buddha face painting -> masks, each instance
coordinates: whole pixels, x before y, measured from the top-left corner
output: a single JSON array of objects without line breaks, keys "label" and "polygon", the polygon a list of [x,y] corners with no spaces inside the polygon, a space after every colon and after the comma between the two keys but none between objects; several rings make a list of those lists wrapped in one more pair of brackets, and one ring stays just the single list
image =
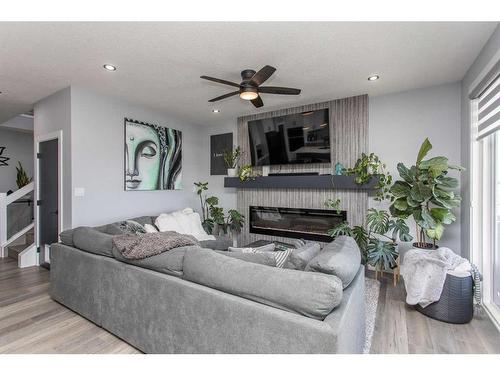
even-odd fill
[{"label": "buddha face painting", "polygon": [[125,119],[125,190],[153,190],[180,189],[181,179],[181,163],[182,159],[181,148],[181,132],[176,130],[132,120]]}]

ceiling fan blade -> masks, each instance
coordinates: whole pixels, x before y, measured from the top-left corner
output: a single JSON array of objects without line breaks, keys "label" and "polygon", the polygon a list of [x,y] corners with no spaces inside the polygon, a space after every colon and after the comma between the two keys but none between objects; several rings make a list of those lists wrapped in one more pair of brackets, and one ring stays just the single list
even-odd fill
[{"label": "ceiling fan blade", "polygon": [[217,101],[233,96],[240,93],[238,92],[240,91],[237,91],[233,92],[217,97],[210,100],[209,101],[209,102],[213,102]]},{"label": "ceiling fan blade", "polygon": [[264,81],[265,82],[276,70],[277,69],[271,66],[267,65],[260,70],[251,78],[250,83],[257,86],[261,85]]},{"label": "ceiling fan blade", "polygon": [[220,79],[212,77],[206,76],[200,76],[200,78],[218,83],[224,84],[236,87],[240,87],[240,85],[236,83],[225,80]]},{"label": "ceiling fan blade", "polygon": [[264,93],[272,94],[291,95],[299,95],[301,91],[302,90],[294,88],[280,87],[267,86],[263,87],[259,87],[257,92]]},{"label": "ceiling fan blade", "polygon": [[264,104],[260,96],[259,95],[256,99],[252,100],[251,101],[252,104],[257,108],[259,108],[263,106]]}]

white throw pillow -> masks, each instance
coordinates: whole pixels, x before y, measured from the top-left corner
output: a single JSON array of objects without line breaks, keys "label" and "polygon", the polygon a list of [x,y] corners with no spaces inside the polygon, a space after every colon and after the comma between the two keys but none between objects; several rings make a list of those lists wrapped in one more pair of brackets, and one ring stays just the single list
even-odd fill
[{"label": "white throw pillow", "polygon": [[194,236],[198,241],[211,240],[215,240],[215,237],[206,233],[202,226],[199,214],[190,208],[185,208],[183,210],[162,214],[155,219],[155,224],[161,232],[168,231],[174,231],[183,234],[188,234]]}]

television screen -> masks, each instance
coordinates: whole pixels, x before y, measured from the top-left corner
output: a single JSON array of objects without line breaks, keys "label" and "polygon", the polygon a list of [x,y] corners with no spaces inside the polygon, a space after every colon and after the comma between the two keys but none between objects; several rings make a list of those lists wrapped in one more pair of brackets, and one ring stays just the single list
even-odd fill
[{"label": "television screen", "polygon": [[328,109],[318,110],[260,120],[249,121],[248,126],[252,166],[294,164],[327,163],[331,161],[330,154],[329,113]]}]

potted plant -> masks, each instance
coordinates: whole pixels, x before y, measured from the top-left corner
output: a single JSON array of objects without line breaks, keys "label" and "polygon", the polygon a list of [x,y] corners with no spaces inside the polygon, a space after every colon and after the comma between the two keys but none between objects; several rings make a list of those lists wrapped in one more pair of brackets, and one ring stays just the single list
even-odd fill
[{"label": "potted plant", "polygon": [[29,184],[32,180],[32,178],[30,178],[20,162],[18,160],[18,167],[16,167],[17,174],[16,181],[17,184],[19,189]]},{"label": "potted plant", "polygon": [[233,149],[224,151],[223,155],[225,164],[226,164],[228,176],[231,177],[236,177],[237,175],[237,168],[238,162],[242,154],[241,149],[238,145],[233,151]]},{"label": "potted plant", "polygon": [[196,192],[199,196],[202,210],[202,225],[205,231],[209,234],[220,234],[220,233],[233,235],[240,232],[244,224],[245,217],[236,210],[230,209],[227,216],[224,215],[224,209],[218,206],[220,200],[215,196],[208,197],[205,193],[208,189],[208,182],[196,182],[194,184],[196,188]]},{"label": "potted plant", "polygon": [[361,251],[363,263],[368,263],[376,269],[382,271],[394,268],[399,254],[397,250],[398,240],[402,242],[408,242],[414,239],[409,233],[409,229],[405,221],[399,218],[392,218],[387,211],[372,208],[368,210],[366,217],[366,228],[359,225],[351,227],[346,221],[331,229],[328,233],[331,237],[336,237],[340,235],[345,235],[353,237]]},{"label": "potted plant", "polygon": [[[450,170],[463,171],[462,167],[449,164],[447,157],[439,156],[423,160],[432,148],[430,141],[426,138],[420,148],[415,165],[408,168],[402,163],[398,163],[397,167],[401,180],[396,181],[390,189],[394,199],[390,207],[391,215],[404,220],[412,216],[416,224],[417,241],[413,245],[418,248],[433,249],[437,247],[435,242],[441,239],[446,225],[453,223],[456,219],[452,210],[460,205],[461,197],[452,190],[458,188],[458,179],[448,176]],[[427,239],[433,240],[428,244]]]},{"label": "potted plant", "polygon": [[390,200],[392,198],[389,191],[392,183],[392,177],[389,172],[386,171],[386,164],[382,162],[376,154],[372,153],[368,154],[362,153],[360,158],[356,162],[354,167],[343,170],[347,176],[355,175],[355,183],[361,185],[368,184],[374,176],[378,177],[378,182],[375,187],[375,201],[381,201],[385,199]]}]

